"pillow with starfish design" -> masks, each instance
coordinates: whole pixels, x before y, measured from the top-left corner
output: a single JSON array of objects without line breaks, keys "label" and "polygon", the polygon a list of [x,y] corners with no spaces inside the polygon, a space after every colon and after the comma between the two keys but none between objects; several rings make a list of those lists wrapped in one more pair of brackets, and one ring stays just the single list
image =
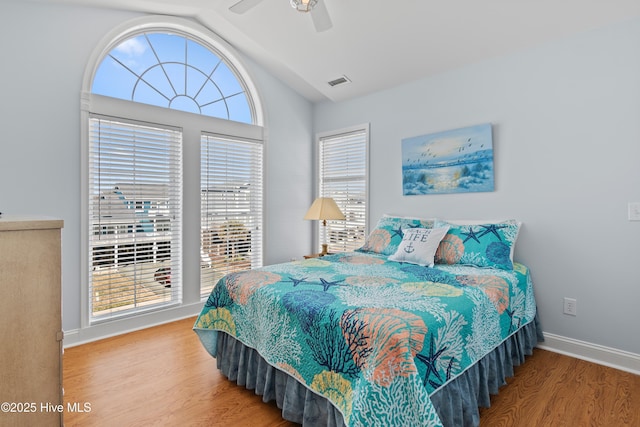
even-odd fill
[{"label": "pillow with starfish design", "polygon": [[400,262],[405,262],[424,266],[433,267],[435,254],[440,242],[447,233],[449,226],[428,229],[424,228],[411,228],[404,231],[403,238],[394,254],[388,257],[389,260]]},{"label": "pillow with starfish design", "polygon": [[513,254],[521,223],[515,220],[507,220],[499,222],[479,222],[475,221],[465,224],[459,221],[437,221],[435,226],[449,225],[449,231],[440,243],[435,256],[435,264],[461,264],[495,268],[509,270],[513,270]]},{"label": "pillow with starfish design", "polygon": [[402,240],[405,230],[413,228],[433,228],[434,219],[394,216],[385,213],[379,220],[375,227],[368,236],[363,246],[358,250],[364,252],[369,252],[378,253],[384,255],[393,255],[397,250],[398,246]]}]

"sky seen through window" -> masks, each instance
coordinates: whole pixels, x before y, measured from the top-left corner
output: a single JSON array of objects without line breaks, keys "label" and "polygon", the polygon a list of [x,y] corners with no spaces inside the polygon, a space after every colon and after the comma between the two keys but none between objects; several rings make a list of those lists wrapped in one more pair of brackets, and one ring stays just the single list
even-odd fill
[{"label": "sky seen through window", "polygon": [[219,56],[206,47],[195,41],[180,35],[156,32],[137,35],[122,42],[108,53],[99,66],[95,75],[92,88],[92,93],[178,110],[246,123],[253,123],[251,111],[244,88],[234,73]]}]

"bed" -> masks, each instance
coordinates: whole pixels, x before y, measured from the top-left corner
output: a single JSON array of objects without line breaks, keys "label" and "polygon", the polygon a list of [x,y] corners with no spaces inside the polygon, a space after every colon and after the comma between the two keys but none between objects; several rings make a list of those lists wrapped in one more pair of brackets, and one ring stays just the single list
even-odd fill
[{"label": "bed", "polygon": [[518,221],[482,222],[455,222],[384,215],[359,250],[228,274],[215,285],[193,328],[225,376],[263,396],[264,401],[276,400],[284,418],[307,426],[463,426],[479,424],[479,407],[490,405],[489,400],[543,337],[537,319],[530,270],[512,259],[520,225]]}]

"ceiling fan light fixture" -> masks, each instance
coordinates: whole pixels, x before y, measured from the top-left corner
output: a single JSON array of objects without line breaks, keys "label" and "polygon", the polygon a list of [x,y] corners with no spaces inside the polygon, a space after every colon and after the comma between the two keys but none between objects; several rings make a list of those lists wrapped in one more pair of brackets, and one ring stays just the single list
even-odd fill
[{"label": "ceiling fan light fixture", "polygon": [[308,12],[312,10],[315,6],[317,4],[318,0],[290,0],[290,3],[292,7],[300,12]]}]

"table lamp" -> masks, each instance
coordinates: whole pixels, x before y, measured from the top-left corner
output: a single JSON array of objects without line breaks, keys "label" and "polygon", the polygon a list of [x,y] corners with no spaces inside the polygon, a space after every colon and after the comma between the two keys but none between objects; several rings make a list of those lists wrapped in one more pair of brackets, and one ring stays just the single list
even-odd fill
[{"label": "table lamp", "polygon": [[326,230],[326,220],[345,220],[345,216],[341,211],[334,200],[329,197],[317,197],[303,218],[306,220],[322,220],[323,230],[323,239],[321,255],[327,255]]}]

